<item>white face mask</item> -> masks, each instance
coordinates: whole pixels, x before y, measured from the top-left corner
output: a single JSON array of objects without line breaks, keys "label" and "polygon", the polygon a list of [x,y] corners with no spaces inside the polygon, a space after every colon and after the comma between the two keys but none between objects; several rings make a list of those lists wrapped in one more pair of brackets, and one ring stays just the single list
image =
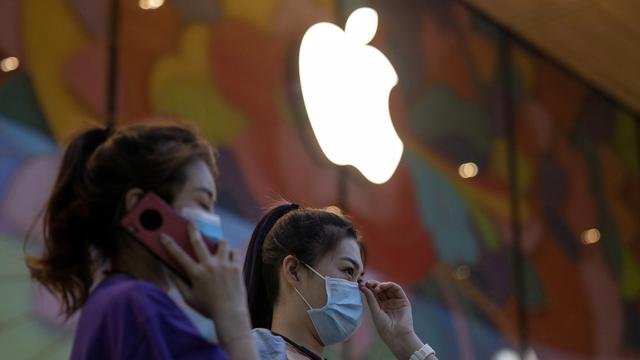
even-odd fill
[{"label": "white face mask", "polygon": [[342,279],[323,276],[309,265],[305,264],[308,268],[321,278],[325,280],[325,285],[327,297],[327,302],[324,307],[317,309],[313,309],[297,288],[295,290],[309,308],[307,312],[311,319],[320,339],[326,346],[344,342],[355,332],[362,322],[363,312],[363,305],[359,288],[357,283]]},{"label": "white face mask", "polygon": [[182,208],[180,212],[182,217],[192,222],[205,238],[216,241],[223,238],[221,219],[219,215],[204,210],[199,208]]}]

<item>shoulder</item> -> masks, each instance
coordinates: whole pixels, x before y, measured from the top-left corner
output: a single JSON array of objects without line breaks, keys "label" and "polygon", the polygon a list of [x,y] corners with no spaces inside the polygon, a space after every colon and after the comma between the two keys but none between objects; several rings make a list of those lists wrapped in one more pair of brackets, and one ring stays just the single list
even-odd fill
[{"label": "shoulder", "polygon": [[132,279],[121,276],[106,279],[93,290],[83,310],[91,310],[99,312],[107,312],[112,315],[118,313],[139,321],[144,321],[149,317],[157,315],[168,315],[180,310],[172,299],[159,287],[151,283]]},{"label": "shoulder", "polygon": [[261,359],[287,360],[286,344],[284,340],[279,336],[274,335],[270,330],[262,328],[257,328],[252,330],[252,334],[256,343],[259,355]]},{"label": "shoulder", "polygon": [[124,358],[201,359],[205,358],[218,359],[228,359],[226,353],[218,346],[203,337],[193,325],[186,315],[168,295],[165,291],[153,284],[120,276],[115,276],[104,280],[94,289],[83,309],[76,333],[72,358],[92,358],[84,354],[104,353],[107,358]]}]

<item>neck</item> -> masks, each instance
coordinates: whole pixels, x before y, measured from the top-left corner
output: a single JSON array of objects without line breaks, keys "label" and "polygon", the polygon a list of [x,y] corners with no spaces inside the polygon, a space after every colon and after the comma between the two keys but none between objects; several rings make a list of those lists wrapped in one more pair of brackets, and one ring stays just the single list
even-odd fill
[{"label": "neck", "polygon": [[[291,311],[301,311],[299,304],[291,304],[287,306],[279,303],[274,306],[274,309],[271,330],[286,337],[297,344],[306,348],[321,357],[324,351],[324,346],[320,340],[315,336],[312,330],[308,327],[309,322],[307,318],[302,318],[291,313]],[[304,316],[306,316],[306,310]]]},{"label": "neck", "polygon": [[169,284],[159,261],[152,256],[146,249],[135,240],[127,237],[119,241],[120,244],[118,253],[115,258],[111,260],[111,270],[125,273],[139,280],[150,282],[167,291],[169,290]]}]

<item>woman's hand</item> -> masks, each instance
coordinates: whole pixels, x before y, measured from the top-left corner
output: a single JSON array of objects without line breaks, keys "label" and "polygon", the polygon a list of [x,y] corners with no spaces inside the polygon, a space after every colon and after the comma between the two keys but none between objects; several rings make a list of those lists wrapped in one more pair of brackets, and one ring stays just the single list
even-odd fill
[{"label": "woman's hand", "polygon": [[213,254],[209,251],[202,238],[200,232],[190,223],[189,228],[189,237],[198,261],[195,261],[167,235],[161,235],[161,241],[171,256],[179,263],[191,282],[191,286],[173,275],[174,280],[186,303],[204,315],[214,320],[220,342],[233,358],[252,359],[257,358],[252,336],[250,332],[251,328],[246,293],[239,256],[234,250],[229,250],[226,241],[222,240],[218,243],[217,251]]},{"label": "woman's hand", "polygon": [[370,280],[360,284],[360,289],[364,294],[373,319],[374,324],[379,334],[383,340],[398,359],[409,359],[412,354],[423,346],[423,344],[414,332],[413,325],[411,305],[406,295],[403,290],[398,284],[391,282],[379,282]]},{"label": "woman's hand", "polygon": [[205,316],[215,319],[227,313],[247,312],[245,287],[243,283],[241,266],[237,252],[228,249],[226,241],[222,240],[218,243],[217,253],[213,254],[209,251],[202,238],[200,232],[190,223],[189,228],[189,237],[198,261],[195,261],[167,235],[161,234],[161,241],[169,253],[180,265],[191,282],[191,287],[174,276],[178,288],[187,303]]}]

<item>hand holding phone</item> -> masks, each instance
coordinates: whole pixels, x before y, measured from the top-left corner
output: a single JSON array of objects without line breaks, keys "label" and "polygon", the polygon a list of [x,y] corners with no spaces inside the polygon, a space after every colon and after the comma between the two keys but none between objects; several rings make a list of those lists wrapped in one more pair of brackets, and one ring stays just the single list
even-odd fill
[{"label": "hand holding phone", "polygon": [[179,279],[174,279],[179,290],[188,304],[202,314],[216,321],[216,325],[224,323],[229,326],[229,331],[237,327],[239,318],[247,314],[246,303],[246,293],[242,275],[242,269],[239,255],[236,250],[228,249],[226,241],[220,240],[217,253],[208,252],[200,232],[196,230],[194,226],[190,226],[190,239],[198,259],[193,259],[170,237],[163,234],[160,239],[168,252],[180,265],[184,270],[191,283],[189,287]]},{"label": "hand holding phone", "polygon": [[210,252],[215,252],[217,243],[222,235],[221,227],[216,228],[216,224],[220,225],[220,220],[212,213],[210,219],[196,211],[184,209],[186,216],[179,215],[174,209],[155,193],[149,191],[139,202],[121,221],[121,225],[148,250],[188,284],[190,282],[184,268],[167,251],[160,241],[160,237],[163,233],[171,237],[180,248],[194,260],[198,260],[190,240],[188,228],[189,222],[186,217],[196,219],[194,225],[205,230],[206,243]]}]

